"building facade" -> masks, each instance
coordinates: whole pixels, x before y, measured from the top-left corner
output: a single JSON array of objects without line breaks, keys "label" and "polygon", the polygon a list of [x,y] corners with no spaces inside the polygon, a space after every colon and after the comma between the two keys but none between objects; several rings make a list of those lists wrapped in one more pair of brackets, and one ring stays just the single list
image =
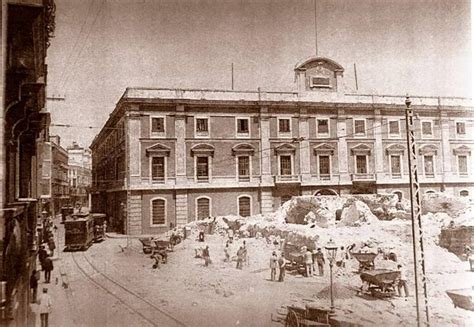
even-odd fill
[{"label": "building facade", "polygon": [[62,206],[70,206],[71,204],[70,191],[68,175],[69,170],[68,161],[68,151],[62,147],[60,143],[60,137],[57,135],[50,135],[49,139],[51,147],[51,198],[51,214],[54,215],[60,214]]},{"label": "building facade", "polygon": [[[409,197],[409,184],[405,124],[405,96],[346,94],[343,87],[343,67],[328,58],[316,57],[300,62],[295,68],[296,92],[247,92],[241,91],[128,88],[103,128],[91,145],[93,164],[93,210],[105,212],[117,222],[122,231],[133,234],[162,232],[172,227],[209,216],[233,214],[242,216],[273,211],[282,203],[296,195],[368,193],[394,193],[401,197]],[[471,152],[474,145],[472,99],[431,97],[410,97],[416,114],[416,132],[421,186],[425,192],[443,191],[462,196],[473,195]]]},{"label": "building facade", "polygon": [[89,195],[91,183],[91,154],[90,150],[80,146],[75,141],[71,146],[67,147],[68,159],[68,175],[69,185],[71,204],[75,204],[80,203],[82,207],[89,207]]},{"label": "building facade", "polygon": [[30,297],[29,277],[32,270],[36,268],[36,252],[37,248],[36,223],[41,210],[38,201],[42,192],[41,174],[43,155],[43,145],[47,141],[49,130],[50,116],[45,107],[46,99],[47,69],[45,59],[49,40],[54,30],[54,2],[50,0],[2,0],[1,12],[2,31],[1,42],[0,119],[0,197],[0,326],[27,326],[31,324],[28,320]]}]

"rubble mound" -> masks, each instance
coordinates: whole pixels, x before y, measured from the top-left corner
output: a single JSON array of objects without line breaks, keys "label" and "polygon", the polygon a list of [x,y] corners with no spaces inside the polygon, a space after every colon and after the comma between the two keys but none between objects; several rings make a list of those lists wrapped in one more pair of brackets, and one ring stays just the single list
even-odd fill
[{"label": "rubble mound", "polygon": [[469,199],[466,197],[457,197],[441,192],[436,193],[424,194],[422,198],[422,213],[437,213],[442,212],[446,213],[452,217],[456,217],[463,213],[471,204]]},{"label": "rubble mound", "polygon": [[[333,284],[333,294],[334,298],[341,299],[348,299],[353,298],[356,291],[353,289],[347,287],[337,282]],[[331,290],[329,285],[317,293],[316,296],[319,299],[330,299],[330,294]]]},{"label": "rubble mound", "polygon": [[378,218],[373,214],[368,206],[362,201],[356,200],[347,206],[342,210],[340,224],[346,226],[359,226],[362,224],[369,224],[377,222]]}]

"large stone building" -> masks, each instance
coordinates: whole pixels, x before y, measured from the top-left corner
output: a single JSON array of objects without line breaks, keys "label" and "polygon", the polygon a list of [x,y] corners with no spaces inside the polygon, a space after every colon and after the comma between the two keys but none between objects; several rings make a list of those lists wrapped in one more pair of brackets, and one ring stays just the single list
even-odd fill
[{"label": "large stone building", "polygon": [[0,7],[2,28],[1,42],[0,97],[0,121],[0,191],[0,326],[29,326],[28,315],[30,300],[29,276],[36,267],[36,255],[37,245],[36,230],[37,218],[41,211],[38,201],[42,192],[41,172],[44,142],[48,139],[50,117],[45,107],[46,99],[47,69],[45,59],[49,40],[54,29],[54,0],[3,0]]},{"label": "large stone building", "polygon": [[68,151],[62,147],[60,141],[60,137],[57,135],[50,135],[49,139],[51,147],[51,214],[56,215],[61,213],[61,207],[71,205],[70,190],[69,186],[68,173],[69,169],[68,162]]},{"label": "large stone building", "polygon": [[[209,216],[236,214],[243,216],[270,212],[294,195],[365,193],[394,193],[402,197],[409,197],[409,183],[405,129],[405,96],[346,94],[343,87],[343,67],[328,58],[316,57],[301,62],[295,68],[296,92],[280,92],[128,88],[91,146],[93,159],[93,210],[107,212],[125,232],[132,234],[162,232],[171,227]],[[416,133],[421,186],[424,192],[443,191],[462,196],[473,194],[471,154],[473,144],[473,109],[470,98],[410,97],[416,114]]]},{"label": "large stone building", "polygon": [[68,175],[71,204],[75,204],[80,203],[82,207],[89,207],[89,195],[91,183],[91,154],[90,150],[80,146],[74,141],[72,145],[67,147],[68,159]]}]

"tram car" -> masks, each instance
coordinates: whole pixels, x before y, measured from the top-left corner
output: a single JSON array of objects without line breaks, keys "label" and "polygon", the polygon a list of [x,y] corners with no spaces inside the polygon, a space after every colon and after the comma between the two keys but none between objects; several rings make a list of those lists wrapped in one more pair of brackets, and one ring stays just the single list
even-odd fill
[{"label": "tram car", "polygon": [[94,221],[88,213],[76,213],[71,216],[71,219],[67,219],[64,224],[65,228],[65,250],[69,251],[82,250],[86,250],[92,243],[94,239]]},{"label": "tram car", "polygon": [[94,242],[100,242],[104,240],[105,240],[106,234],[106,228],[107,224],[106,219],[106,215],[101,213],[91,213],[90,216],[94,223]]}]

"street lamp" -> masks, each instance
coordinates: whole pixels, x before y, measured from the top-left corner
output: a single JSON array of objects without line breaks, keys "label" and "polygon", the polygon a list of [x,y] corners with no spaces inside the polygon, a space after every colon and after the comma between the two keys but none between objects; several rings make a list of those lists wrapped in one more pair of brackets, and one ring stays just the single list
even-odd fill
[{"label": "street lamp", "polygon": [[325,247],[329,261],[330,271],[330,294],[331,304],[330,306],[331,312],[334,312],[334,307],[333,286],[333,265],[335,261],[338,247],[337,246],[333,241],[331,238],[328,243],[327,243]]}]

